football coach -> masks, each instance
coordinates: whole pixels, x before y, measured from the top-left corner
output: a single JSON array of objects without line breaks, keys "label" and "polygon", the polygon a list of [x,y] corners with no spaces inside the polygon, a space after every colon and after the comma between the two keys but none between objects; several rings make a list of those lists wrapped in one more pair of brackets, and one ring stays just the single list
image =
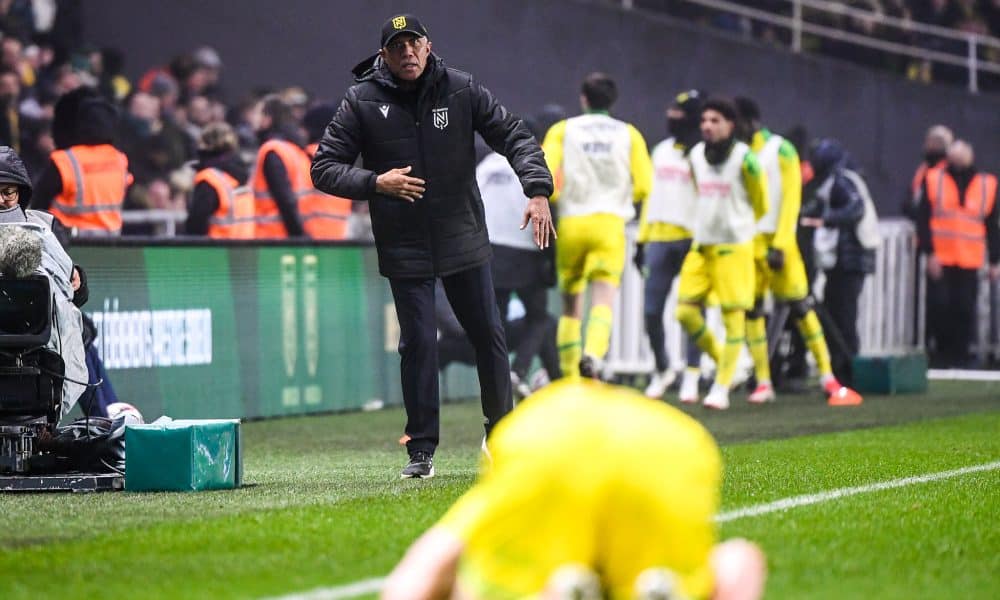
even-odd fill
[{"label": "football coach", "polygon": [[[488,90],[467,73],[447,67],[433,51],[427,28],[412,14],[391,17],[382,27],[379,52],[354,68],[356,84],[349,88],[318,147],[310,172],[316,188],[332,195],[368,201],[380,273],[389,280],[400,327],[401,381],[407,418],[406,431],[409,462],[402,472],[402,478],[424,478],[434,476],[432,459],[439,441],[439,407],[437,329],[434,310],[435,278],[441,278],[449,301],[474,346],[487,436],[499,419],[512,409],[509,357],[494,293],[490,264],[491,252],[475,170],[474,135],[477,131],[494,150],[508,158],[529,200],[521,227],[532,224],[538,248],[545,248],[555,234],[548,202],[554,186],[541,149],[522,120],[508,112]],[[360,154],[363,166],[354,166]]]}]

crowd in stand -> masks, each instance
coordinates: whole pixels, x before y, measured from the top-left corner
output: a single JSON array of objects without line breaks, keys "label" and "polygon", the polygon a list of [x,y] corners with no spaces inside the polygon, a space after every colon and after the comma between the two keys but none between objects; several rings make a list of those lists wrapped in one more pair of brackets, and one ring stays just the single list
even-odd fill
[{"label": "crowd in stand", "polygon": [[[198,168],[206,165],[217,166],[219,153],[237,156],[246,168],[255,164],[259,147],[272,137],[287,140],[305,152],[310,143],[317,141],[332,114],[332,107],[315,102],[303,88],[257,89],[238,99],[224,94],[219,82],[225,66],[216,50],[207,46],[195,48],[145,72],[133,82],[123,74],[125,54],[116,48],[100,48],[83,43],[76,2],[33,2],[25,0],[0,0],[0,145],[12,146],[23,158],[36,185],[46,178],[52,152],[70,145],[69,123],[60,121],[58,102],[72,92],[85,96],[84,88],[96,90],[118,115],[107,123],[113,131],[103,132],[127,158],[132,180],[121,208],[187,211],[194,193]],[[286,172],[288,195],[296,193],[296,172]],[[290,235],[303,235],[304,221],[288,227]],[[150,227],[129,227],[126,223],[124,233],[146,233]],[[253,173],[246,173],[237,183],[253,186]],[[234,137],[212,126],[228,123]],[[39,14],[38,6],[50,4],[53,14]],[[70,122],[78,121],[74,110],[63,109]],[[223,143],[223,147],[206,147],[206,132],[209,145]],[[233,148],[225,146],[234,138]]]},{"label": "crowd in stand", "polygon": [[[908,22],[937,26],[961,32],[1000,37],[1000,0],[850,0],[834,3],[873,13],[876,17],[887,16]],[[969,76],[964,68],[917,60],[848,42],[805,34],[801,42],[805,51],[833,56],[868,66],[879,66],[922,82],[940,81],[965,85]],[[886,41],[954,55],[963,59],[968,53],[967,43],[915,30],[909,25],[901,27],[883,25],[874,18],[860,18],[855,15],[825,11],[804,7],[802,14],[804,21]],[[744,17],[719,9],[707,8],[685,0],[639,0],[636,5],[665,12],[711,26],[768,42],[788,46],[792,34],[788,29]],[[787,16],[792,16],[792,3],[787,0],[749,0],[739,3],[747,7]],[[979,58],[1000,63],[1000,48],[979,47]],[[1000,79],[988,74],[981,74],[981,89],[1000,90]]]}]

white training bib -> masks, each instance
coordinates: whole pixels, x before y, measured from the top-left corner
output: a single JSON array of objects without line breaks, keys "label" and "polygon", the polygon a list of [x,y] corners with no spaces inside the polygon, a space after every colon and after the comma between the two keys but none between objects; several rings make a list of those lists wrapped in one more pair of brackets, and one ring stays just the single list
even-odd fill
[{"label": "white training bib", "polygon": [[743,178],[742,170],[744,159],[751,149],[744,143],[737,141],[725,161],[718,165],[710,165],[705,156],[705,142],[698,143],[691,151],[689,157],[697,191],[697,206],[694,233],[694,242],[703,245],[726,243],[741,243],[751,241],[755,233],[755,219]]},{"label": "white training bib", "polygon": [[575,216],[600,213],[616,214],[630,221],[634,216],[631,171],[631,138],[627,123],[602,114],[586,114],[567,119],[563,141],[562,186],[558,202],[561,216]]},{"label": "white training bib", "polygon": [[667,223],[683,227],[689,230],[694,229],[697,203],[697,194],[692,177],[690,162],[681,149],[675,146],[675,138],[670,138],[656,145],[651,156],[654,173],[651,191],[647,199],[646,221],[650,223]]}]

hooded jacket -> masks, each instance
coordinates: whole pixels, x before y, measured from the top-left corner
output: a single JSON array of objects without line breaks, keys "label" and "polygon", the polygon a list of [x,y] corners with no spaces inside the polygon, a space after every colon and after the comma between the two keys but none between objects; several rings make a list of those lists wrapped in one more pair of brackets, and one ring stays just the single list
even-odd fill
[{"label": "hooded jacket", "polygon": [[[20,207],[14,215],[25,222],[47,229],[42,237],[40,270],[48,277],[53,296],[53,319],[52,336],[47,347],[60,355],[64,362],[66,378],[62,386],[62,416],[70,411],[85,388],[74,382],[87,380],[87,370],[84,353],[82,315],[78,308],[86,301],[87,291],[85,273],[73,263],[54,233],[53,226],[59,222],[50,214],[24,209],[31,200],[32,186],[23,162],[12,148],[0,145],[0,185],[11,184],[18,186]],[[74,292],[71,283],[73,268],[80,269],[81,287]]]},{"label": "hooded jacket", "polygon": [[824,140],[812,151],[811,162],[816,174],[815,196],[822,202],[813,203],[815,215],[823,219],[825,226],[840,231],[836,251],[836,269],[853,272],[870,273],[875,272],[875,250],[865,247],[859,238],[857,226],[865,216],[866,209],[864,191],[859,189],[854,178],[847,173],[855,173],[850,155],[834,140]]},{"label": "hooded jacket", "polygon": [[[522,120],[509,113],[490,92],[467,73],[447,67],[431,53],[415,93],[401,89],[382,60],[376,57],[355,67],[356,84],[349,89],[321,141],[310,172],[316,189],[336,196],[368,201],[381,275],[392,278],[425,278],[447,275],[487,263],[491,255],[482,202],[475,177],[474,133],[478,132],[492,148],[510,161],[527,197],[552,195],[553,184],[540,147]],[[376,193],[376,179],[379,173],[412,165],[409,175],[426,180],[424,197],[412,202]],[[360,154],[364,166],[354,166]]]}]

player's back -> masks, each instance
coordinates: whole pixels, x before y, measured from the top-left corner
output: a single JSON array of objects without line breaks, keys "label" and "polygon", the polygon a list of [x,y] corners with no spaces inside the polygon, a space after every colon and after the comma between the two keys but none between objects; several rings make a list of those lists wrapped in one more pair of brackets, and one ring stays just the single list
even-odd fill
[{"label": "player's back", "polygon": [[[460,524],[467,513],[465,568],[488,587],[474,586],[481,592],[499,585],[513,597],[539,591],[556,568],[571,563],[586,564],[601,574],[613,597],[627,596],[639,573],[650,566],[662,566],[674,571],[690,597],[702,597],[712,588],[707,556],[716,538],[712,518],[717,509],[721,475],[718,449],[708,432],[694,420],[675,409],[625,389],[586,380],[557,382],[525,400],[497,426],[490,440],[493,467],[445,520]],[[504,597],[508,595],[483,593],[483,597]]]},{"label": "player's back", "polygon": [[632,193],[633,187],[631,157],[633,142],[634,128],[627,123],[604,114],[593,113],[576,116],[563,122],[565,128],[562,147],[561,180],[562,185],[559,194],[560,215],[573,216],[600,213],[610,213],[630,220],[634,214]]}]

